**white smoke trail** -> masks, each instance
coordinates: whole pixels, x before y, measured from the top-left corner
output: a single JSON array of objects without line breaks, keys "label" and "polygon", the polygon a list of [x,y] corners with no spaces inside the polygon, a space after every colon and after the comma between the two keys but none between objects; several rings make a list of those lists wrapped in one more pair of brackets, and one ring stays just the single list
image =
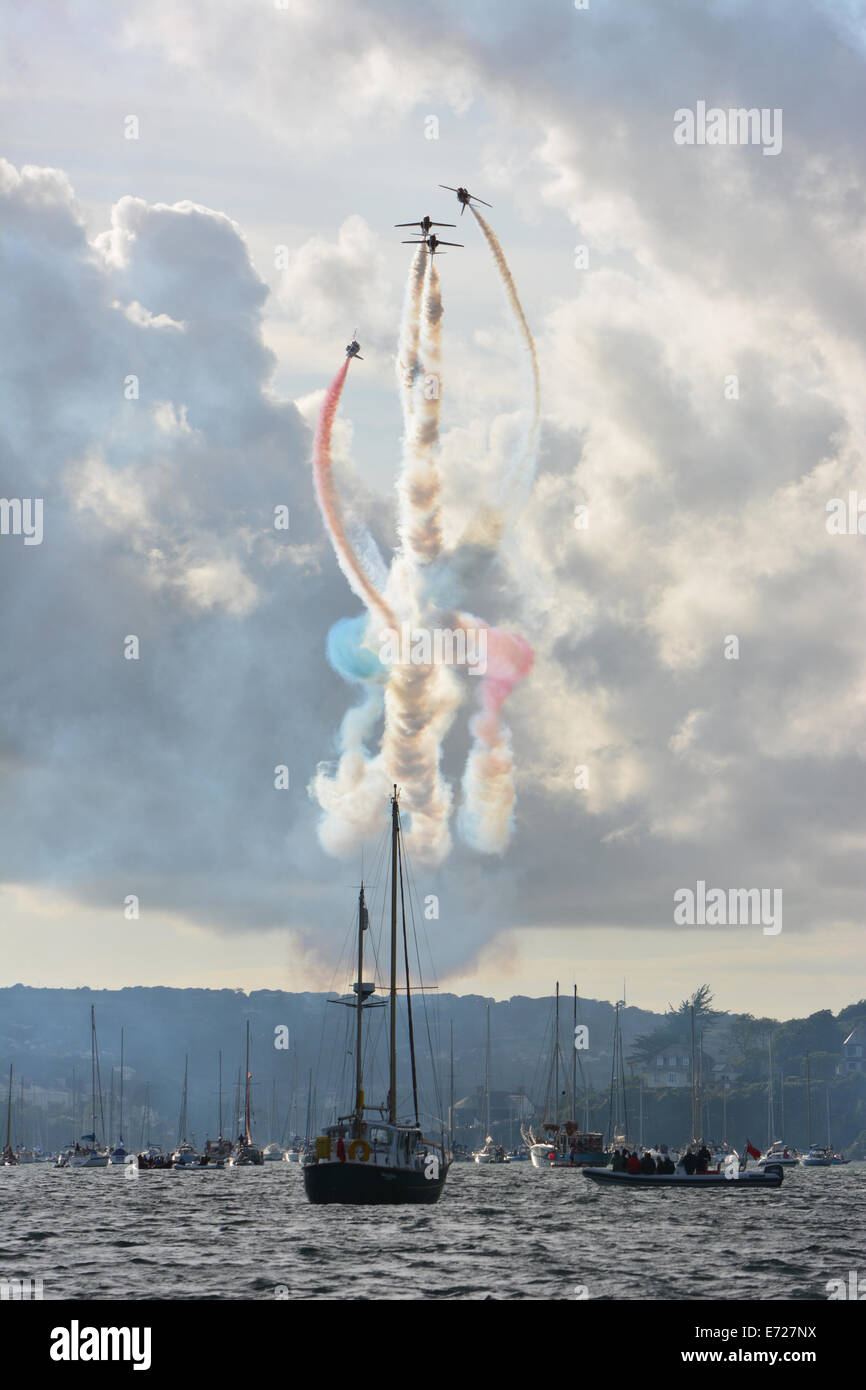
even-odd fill
[{"label": "white smoke trail", "polygon": [[[442,546],[440,492],[436,451],[439,437],[442,300],[440,280],[433,256],[427,255],[423,279],[419,280],[417,255],[410,270],[398,358],[405,372],[411,372],[411,392],[404,383],[404,426],[403,467],[398,485],[401,552],[392,572],[402,599],[393,606],[408,610],[412,627],[431,622],[423,590],[423,567],[438,556]],[[385,695],[385,724],[381,757],[391,779],[403,787],[403,806],[408,815],[407,843],[417,858],[437,864],[447,856],[451,845],[449,824],[454,795],[440,773],[441,747],[463,694],[451,669],[438,665],[402,660],[391,664]]]},{"label": "white smoke trail", "polygon": [[414,311],[414,316],[405,315],[397,363],[407,363],[405,381],[411,373],[412,387],[402,392],[404,407],[403,467],[398,485],[399,518],[398,528],[407,567],[411,570],[436,558],[442,547],[440,484],[436,452],[438,444],[441,401],[441,327],[443,310],[440,280],[434,257],[428,254],[425,269],[420,281],[413,261],[406,297],[407,309]]},{"label": "white smoke trail", "polygon": [[381,688],[369,691],[363,702],[348,711],[342,721],[339,738],[341,752],[337,764],[319,763],[307,792],[315,798],[323,813],[318,828],[320,843],[328,853],[339,856],[351,853],[369,836],[371,826],[377,824],[388,795],[389,783],[381,759],[370,757],[367,744],[382,716],[383,694]]},{"label": "white smoke trail", "polygon": [[529,371],[528,423],[522,444],[500,483],[499,494],[501,501],[496,504],[486,504],[478,509],[462,535],[458,546],[477,546],[489,551],[495,550],[508,526],[523,507],[534,482],[540,430],[541,400],[540,373],[534,339],[525,316],[508,263],[498,239],[486,220],[473,205],[470,209],[483,233],[499,273],[524,351]]}]

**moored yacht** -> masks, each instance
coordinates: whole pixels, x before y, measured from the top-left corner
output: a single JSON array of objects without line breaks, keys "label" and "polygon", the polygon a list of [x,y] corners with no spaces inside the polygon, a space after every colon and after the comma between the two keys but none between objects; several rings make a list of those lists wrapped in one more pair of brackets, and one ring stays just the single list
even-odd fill
[{"label": "moored yacht", "polygon": [[108,1149],[97,1140],[97,1100],[100,1118],[102,1118],[102,1093],[99,1069],[98,1045],[95,1024],[95,1008],[91,1005],[91,1066],[92,1132],[84,1135],[75,1144],[64,1166],[74,1170],[101,1168],[107,1167],[109,1158]]},{"label": "moored yacht", "polygon": [[108,1166],[127,1166],[135,1163],[135,1155],[128,1151],[124,1145],[123,1136],[124,1076],[125,1059],[124,1042],[124,1029],[121,1029],[120,1095],[119,1108],[119,1123],[118,1142],[108,1155]]},{"label": "moored yacht", "polygon": [[187,1140],[188,1116],[188,1054],[185,1058],[185,1071],[181,1106],[178,1129],[178,1143],[170,1158],[171,1167],[179,1171],[199,1169],[203,1166],[203,1158]]},{"label": "moored yacht", "polygon": [[13,1067],[10,1063],[9,1078],[9,1088],[7,1108],[7,1126],[6,1143],[0,1155],[0,1166],[12,1167],[18,1165],[19,1160],[11,1145],[11,1122],[13,1075]]},{"label": "moored yacht", "polygon": [[[317,1135],[313,1150],[303,1154],[301,1164],[307,1198],[314,1204],[378,1204],[435,1203],[441,1196],[451,1159],[443,1134],[438,1142],[424,1137],[419,1117],[411,991],[408,970],[408,944],[404,898],[404,854],[396,785],[391,800],[391,910],[389,1020],[389,1085],[386,1103],[378,1106],[366,1103],[363,1079],[363,1028],[365,1011],[385,1005],[385,1000],[375,998],[375,985],[364,981],[364,934],[370,928],[363,883],[358,900],[357,974],[353,987],[354,998],[336,1000],[355,1010],[355,1089],[353,1109]],[[396,1028],[397,1024],[398,896],[402,907],[403,955],[407,967],[405,980],[414,1119],[406,1122],[398,1118]]]},{"label": "moored yacht", "polygon": [[247,1019],[246,1032],[246,1073],[244,1131],[238,1137],[228,1161],[230,1167],[262,1167],[264,1162],[263,1151],[252,1140],[251,1129],[250,1086],[251,1081],[250,1062],[250,1025]]}]

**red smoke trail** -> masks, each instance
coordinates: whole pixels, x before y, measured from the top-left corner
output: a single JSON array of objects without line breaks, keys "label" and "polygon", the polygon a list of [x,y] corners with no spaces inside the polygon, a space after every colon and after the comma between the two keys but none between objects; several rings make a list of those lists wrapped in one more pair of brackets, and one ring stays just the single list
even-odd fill
[{"label": "red smoke trail", "polygon": [[347,537],[333,475],[331,452],[331,438],[334,423],[350,361],[347,357],[327,390],[319,412],[314,443],[314,480],[317,500],[340,566],[352,589],[371,611],[375,610],[384,619],[386,626],[397,629],[398,625],[395,615],[383,597],[374,587],[360,563]]}]

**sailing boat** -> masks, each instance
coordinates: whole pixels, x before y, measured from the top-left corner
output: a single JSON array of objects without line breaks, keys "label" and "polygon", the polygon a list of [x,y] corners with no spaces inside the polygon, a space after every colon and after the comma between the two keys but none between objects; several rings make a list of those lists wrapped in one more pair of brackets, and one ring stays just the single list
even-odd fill
[{"label": "sailing boat", "polygon": [[829,1138],[829,1089],[827,1093],[827,1107],[828,1141],[826,1148],[813,1143],[812,1134],[811,1083],[810,1056],[806,1052],[807,1111],[808,1152],[800,1157],[800,1164],[805,1167],[816,1167],[827,1168],[846,1161],[833,1153]]},{"label": "sailing boat", "polygon": [[9,1078],[9,1090],[7,1108],[7,1127],[6,1142],[0,1158],[0,1166],[17,1166],[19,1161],[11,1145],[11,1123],[13,1076],[13,1067],[10,1063]]},{"label": "sailing boat", "polygon": [[95,1023],[95,1008],[91,1005],[91,1013],[92,1129],[91,1133],[81,1136],[69,1158],[66,1166],[72,1169],[95,1168],[107,1167],[108,1161],[108,1151],[97,1144],[97,1097],[98,1097],[102,1132],[104,1125],[101,1084],[99,1073],[98,1047]]},{"label": "sailing boat", "polygon": [[135,1155],[128,1152],[125,1147],[123,1137],[124,1062],[124,1032],[122,1028],[121,1033],[120,1095],[119,1100],[119,1119],[118,1142],[114,1149],[109,1154],[108,1160],[109,1166],[135,1164]]},{"label": "sailing boat", "polygon": [[489,1003],[486,1008],[485,1062],[482,1119],[482,1130],[485,1136],[484,1145],[473,1156],[474,1162],[479,1165],[500,1164],[506,1161],[502,1145],[495,1144],[489,1132],[490,1128],[489,1084],[490,1074],[490,1008]]},{"label": "sailing boat", "polygon": [[[273,1137],[263,1150],[264,1162],[282,1161],[284,1151],[281,1144]],[[272,1092],[270,1122],[270,1131],[272,1136],[276,1135],[277,1131],[276,1078],[272,1082]]]},{"label": "sailing boat", "polygon": [[[555,1098],[551,1119],[546,1117],[539,1127],[527,1126],[522,1132],[524,1140],[529,1144],[531,1162],[535,1168],[565,1167],[579,1169],[585,1166],[605,1166],[609,1161],[609,1156],[604,1150],[604,1135],[600,1132],[592,1132],[578,1124],[576,1110],[576,1048],[572,1068],[571,1119],[560,1122],[560,1066],[565,1079],[567,1072],[560,1045],[560,993],[558,980],[555,987],[555,1000],[553,1034],[545,1103],[545,1117],[551,1114],[551,1089]],[[577,992],[575,986],[574,1001],[575,1030],[577,1025]]]},{"label": "sailing boat", "polygon": [[246,1026],[246,1073],[244,1127],[244,1132],[239,1136],[229,1159],[229,1167],[257,1167],[263,1165],[264,1159],[262,1150],[253,1143],[251,1135],[250,1092],[251,1075],[250,1068],[250,1026],[248,1018]]},{"label": "sailing boat", "polygon": [[[363,883],[358,896],[358,976],[353,988],[355,999],[347,1001],[356,1013],[354,1109],[318,1134],[314,1148],[302,1156],[302,1170],[307,1198],[313,1203],[377,1204],[434,1203],[441,1196],[451,1159],[443,1131],[440,1143],[424,1138],[419,1120],[415,1054],[408,966],[408,948],[403,887],[403,847],[396,785],[391,800],[391,905],[389,1023],[389,1086],[386,1105],[367,1105],[363,1085],[363,1026],[365,1009],[384,1006],[384,1001],[373,998],[376,985],[364,981],[364,933],[370,927]],[[414,1123],[398,1121],[396,1027],[397,1019],[398,889],[401,903],[414,1115]],[[372,1111],[378,1111],[378,1119],[367,1118]]]},{"label": "sailing boat", "polygon": [[176,1149],[171,1155],[171,1167],[181,1171],[201,1168],[203,1164],[202,1156],[197,1153],[192,1145],[187,1140],[188,1116],[188,1055],[186,1055],[183,1091],[178,1130],[178,1143]]},{"label": "sailing boat", "polygon": [[768,1105],[768,1140],[767,1149],[756,1165],[761,1169],[768,1164],[773,1164],[789,1167],[797,1166],[800,1157],[797,1150],[793,1149],[782,1140],[773,1140],[773,1132],[775,1127],[774,1110],[772,1035],[770,1033],[768,1041],[768,1089],[767,1093]]},{"label": "sailing boat", "polygon": [[222,1084],[222,1050],[218,1052],[218,1138],[214,1141],[206,1138],[204,1158],[206,1164],[219,1168],[224,1168],[232,1150],[232,1142],[223,1136],[222,1128],[223,1123]]}]

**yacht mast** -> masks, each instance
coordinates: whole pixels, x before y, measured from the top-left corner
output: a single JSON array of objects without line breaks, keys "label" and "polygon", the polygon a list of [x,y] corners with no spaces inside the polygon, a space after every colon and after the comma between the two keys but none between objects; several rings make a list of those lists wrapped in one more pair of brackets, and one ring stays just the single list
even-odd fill
[{"label": "yacht mast", "polygon": [[121,1029],[121,1105],[120,1134],[117,1134],[121,1144],[124,1143],[124,1030]]},{"label": "yacht mast", "polygon": [[218,1093],[219,1099],[218,1104],[219,1108],[218,1121],[218,1138],[222,1142],[222,1121],[223,1117],[222,1094],[222,1050],[220,1049],[218,1053]]},{"label": "yacht mast", "polygon": [[397,889],[398,872],[397,861],[398,813],[397,788],[394,784],[392,800],[391,892],[391,948],[390,971],[390,1025],[389,1048],[389,1091],[388,1098],[389,1122],[396,1125],[397,1115],[396,1040],[397,970]]},{"label": "yacht mast", "polygon": [[453,1152],[454,1140],[454,1041],[453,1018],[450,1022],[450,1088],[449,1121],[450,1147]]},{"label": "yacht mast", "polygon": [[249,1019],[247,1019],[246,1030],[246,1074],[244,1119],[245,1123],[245,1138],[248,1145],[252,1142],[251,1138],[250,1121],[250,1082],[251,1078],[250,1069],[250,1028]]},{"label": "yacht mast", "polygon": [[806,1067],[807,1097],[807,1124],[808,1146],[811,1150],[812,1144],[812,1125],[811,1102],[811,1084],[810,1061],[809,1051],[805,1053]]},{"label": "yacht mast", "polygon": [[188,1053],[185,1057],[185,1069],[183,1093],[179,1128],[178,1147],[187,1141],[188,1107]]},{"label": "yacht mast", "polygon": [[576,1046],[577,1015],[578,1011],[577,984],[574,985],[573,1010],[572,1053],[572,1097],[571,1118],[576,1124],[577,1116],[577,1062],[578,1054]]},{"label": "yacht mast", "polygon": [[774,1111],[773,1076],[772,1033],[768,1038],[768,1128],[769,1134],[767,1148],[769,1150],[774,1140]]},{"label": "yacht mast", "polygon": [[94,1136],[93,1144],[96,1144],[96,1063],[95,1036],[95,1010],[93,1004],[91,1007],[91,1042],[92,1064],[92,1132]]},{"label": "yacht mast", "polygon": [[366,906],[364,886],[362,881],[359,894],[358,963],[358,973],[355,988],[357,993],[356,1012],[356,1086],[355,1107],[356,1137],[360,1136],[363,1117],[364,1101],[362,1066],[362,1026],[364,997],[363,980],[363,935],[368,926],[368,910]]},{"label": "yacht mast", "polygon": [[400,878],[400,907],[402,930],[406,985],[407,1019],[414,1116],[416,1127],[419,1122],[417,1075],[410,975],[403,874],[403,850],[402,843],[398,834],[398,859]]},{"label": "yacht mast", "polygon": [[560,1020],[559,1009],[560,1001],[559,982],[557,981],[555,987],[555,1033],[554,1056],[555,1095],[553,1121],[558,1125],[560,1108],[559,1075],[560,1031]]},{"label": "yacht mast", "polygon": [[12,1094],[13,1088],[13,1066],[10,1062],[9,1079],[9,1089],[7,1109],[7,1124],[6,1149],[10,1149],[11,1129]]},{"label": "yacht mast", "polygon": [[695,1015],[693,1002],[690,1006],[690,1065],[691,1087],[691,1142],[695,1143],[697,1138],[696,1131],[697,1124],[696,1117],[696,1065],[695,1042]]},{"label": "yacht mast", "polygon": [[489,1003],[486,1007],[484,1090],[483,1111],[483,1124],[484,1136],[482,1142],[486,1143],[490,1130],[489,1093],[490,1040],[490,1008]]}]

